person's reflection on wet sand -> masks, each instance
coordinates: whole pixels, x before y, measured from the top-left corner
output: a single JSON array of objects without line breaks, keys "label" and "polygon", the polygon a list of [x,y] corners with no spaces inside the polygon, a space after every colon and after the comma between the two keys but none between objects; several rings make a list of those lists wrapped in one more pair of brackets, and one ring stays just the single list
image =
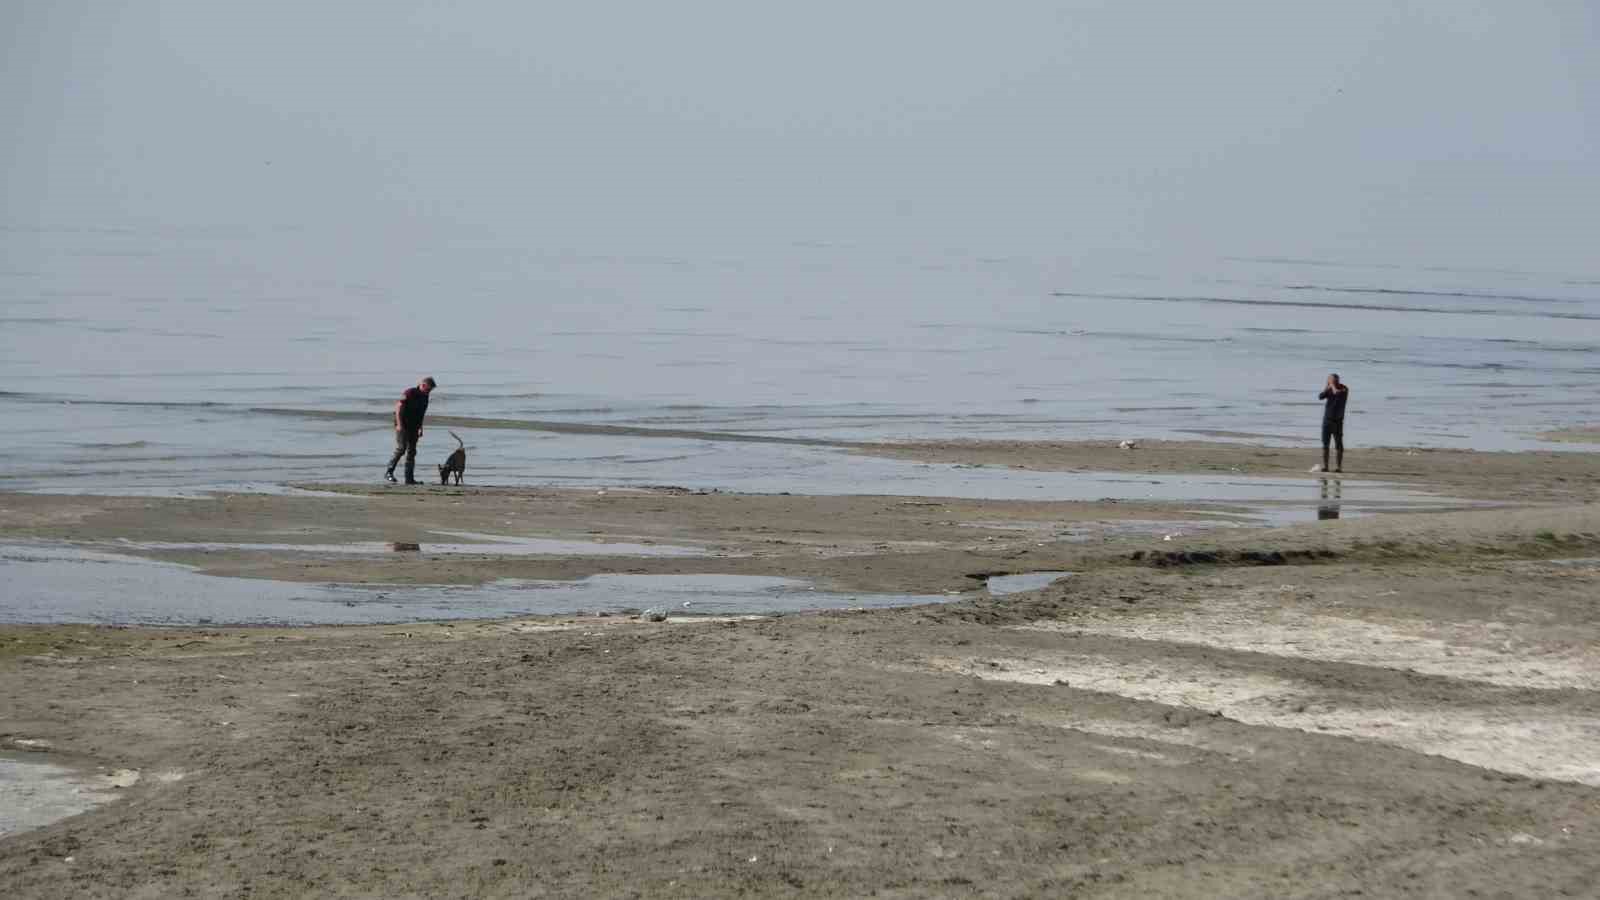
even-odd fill
[{"label": "person's reflection on wet sand", "polygon": [[1339,479],[1322,478],[1320,484],[1320,498],[1318,506],[1318,520],[1332,520],[1340,518],[1342,483]]}]

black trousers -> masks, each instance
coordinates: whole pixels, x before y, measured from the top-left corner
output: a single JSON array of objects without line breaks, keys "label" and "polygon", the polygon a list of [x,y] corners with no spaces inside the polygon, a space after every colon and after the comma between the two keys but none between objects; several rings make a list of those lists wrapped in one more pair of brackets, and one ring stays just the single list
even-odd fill
[{"label": "black trousers", "polygon": [[1344,450],[1343,420],[1337,421],[1324,421],[1322,428],[1323,467],[1325,471],[1329,469],[1329,454],[1330,442],[1335,443],[1337,450],[1336,463],[1335,467],[1342,470],[1342,458]]},{"label": "black trousers", "polygon": [[420,434],[420,428],[415,429],[395,429],[395,448],[387,467],[387,471],[392,474],[401,458],[405,457],[405,481],[410,482],[415,480],[415,461],[417,450],[417,444]]}]

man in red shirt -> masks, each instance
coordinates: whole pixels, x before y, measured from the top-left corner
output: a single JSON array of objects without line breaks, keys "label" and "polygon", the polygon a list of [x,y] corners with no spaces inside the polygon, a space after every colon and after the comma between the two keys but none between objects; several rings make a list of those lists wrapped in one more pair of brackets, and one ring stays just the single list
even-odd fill
[{"label": "man in red shirt", "polygon": [[395,449],[387,468],[385,477],[388,482],[396,482],[395,469],[401,457],[405,456],[405,485],[417,484],[414,473],[417,444],[423,434],[423,421],[429,401],[429,395],[436,385],[435,379],[429,376],[423,378],[416,387],[407,389],[396,404],[394,413]]}]

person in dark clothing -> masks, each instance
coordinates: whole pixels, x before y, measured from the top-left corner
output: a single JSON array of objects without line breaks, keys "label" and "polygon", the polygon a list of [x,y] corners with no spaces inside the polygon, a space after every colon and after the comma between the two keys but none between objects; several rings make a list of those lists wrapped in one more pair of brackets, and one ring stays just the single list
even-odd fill
[{"label": "person in dark clothing", "polygon": [[[1322,442],[1323,454],[1322,471],[1342,472],[1342,462],[1344,451],[1344,441],[1343,432],[1345,411],[1349,394],[1349,390],[1337,374],[1329,374],[1324,390],[1318,395],[1325,403],[1322,427]],[[1330,440],[1336,445],[1337,453],[1334,466],[1330,469],[1329,462]]]},{"label": "person in dark clothing", "polygon": [[418,484],[414,477],[417,444],[423,434],[423,422],[429,400],[429,395],[436,385],[435,380],[430,376],[422,379],[417,386],[406,390],[395,406],[394,416],[395,444],[394,452],[388,464],[385,477],[388,482],[396,482],[395,469],[400,459],[405,457],[405,484]]}]

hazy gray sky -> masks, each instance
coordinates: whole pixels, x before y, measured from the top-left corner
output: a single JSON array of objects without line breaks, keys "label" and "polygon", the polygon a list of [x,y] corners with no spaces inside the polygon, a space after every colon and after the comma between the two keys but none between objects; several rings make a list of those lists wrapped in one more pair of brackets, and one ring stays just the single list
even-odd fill
[{"label": "hazy gray sky", "polygon": [[11,0],[0,7],[3,211],[7,225],[307,226],[374,240],[482,233],[515,245],[714,252],[807,241],[1004,254],[1074,255],[1112,246],[1158,253],[1330,256],[1355,260],[1490,264],[1592,272],[1600,184],[1600,5],[1591,1],[1353,0],[1346,2],[974,2],[650,3]]}]

